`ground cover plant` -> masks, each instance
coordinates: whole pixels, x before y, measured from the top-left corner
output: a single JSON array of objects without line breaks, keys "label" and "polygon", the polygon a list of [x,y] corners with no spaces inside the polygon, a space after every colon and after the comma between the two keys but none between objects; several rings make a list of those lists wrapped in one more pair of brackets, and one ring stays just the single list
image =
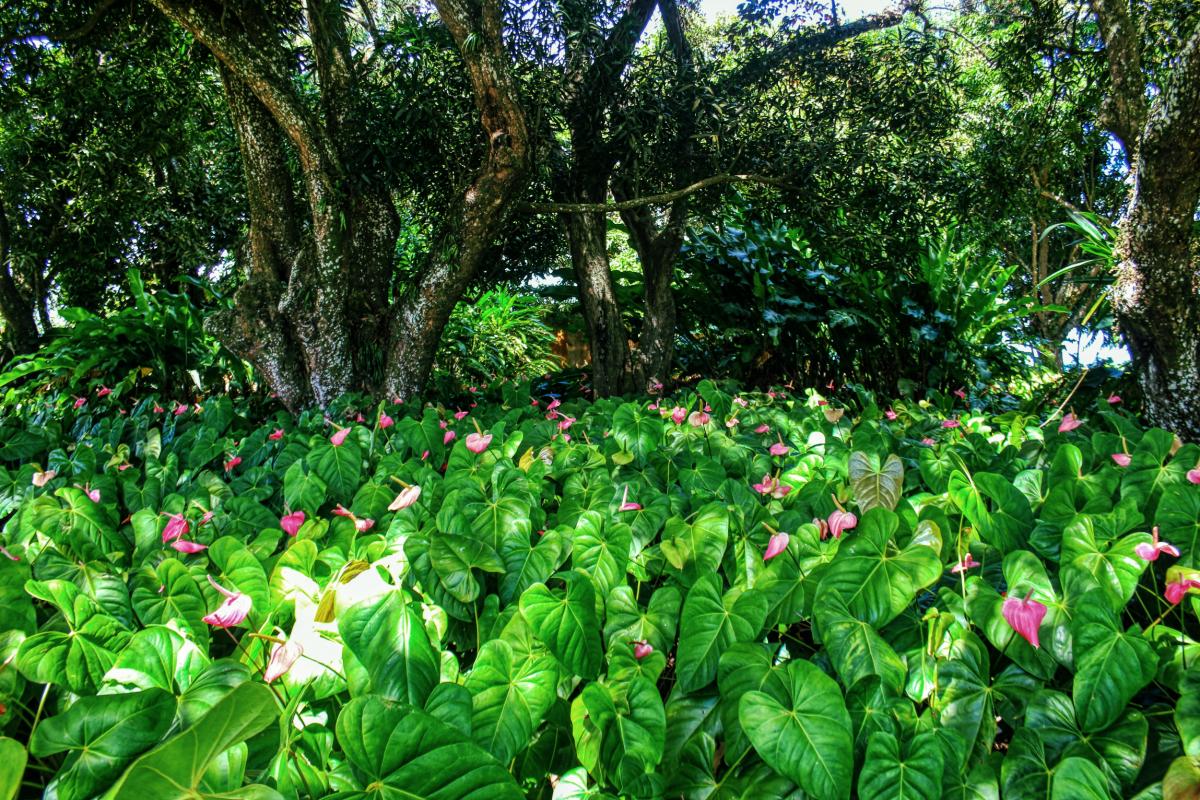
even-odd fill
[{"label": "ground cover plant", "polygon": [[94,392],[75,407],[43,407],[0,422],[0,500],[5,518],[0,580],[0,797],[87,798],[743,798],[1185,798],[1200,789],[1200,666],[1195,631],[1200,583],[1200,448],[1136,424],[1114,396],[1042,416],[980,414],[965,395],[888,406],[850,389],[742,395],[707,381],[669,397],[562,401],[513,383],[450,407],[340,405],[296,417],[280,412],[260,425],[226,396],[190,404]]}]

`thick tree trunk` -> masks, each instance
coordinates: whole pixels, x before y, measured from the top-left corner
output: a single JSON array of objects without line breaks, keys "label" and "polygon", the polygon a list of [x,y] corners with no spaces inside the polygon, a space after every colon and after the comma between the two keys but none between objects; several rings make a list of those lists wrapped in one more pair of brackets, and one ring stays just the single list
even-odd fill
[{"label": "thick tree trunk", "polygon": [[621,394],[632,389],[631,365],[627,334],[610,268],[607,246],[607,218],[603,212],[562,214],[562,219],[567,232],[572,264],[590,345],[593,390],[598,397]]},{"label": "thick tree trunk", "polygon": [[672,369],[676,328],[676,312],[672,287],[674,267],[683,236],[683,222],[687,216],[687,199],[680,199],[673,204],[665,227],[660,232],[649,209],[642,207],[621,212],[621,216],[630,232],[630,240],[639,257],[642,269],[644,286],[643,319],[633,359],[633,379],[640,390],[653,390],[656,384],[669,384]]},{"label": "thick tree trunk", "polygon": [[1150,108],[1145,108],[1145,79],[1141,72],[1141,33],[1121,0],[1096,0],[1093,5],[1105,43],[1112,85],[1107,124],[1123,141],[1133,174],[1133,185],[1116,248],[1118,264],[1113,300],[1119,323],[1131,346],[1150,421],[1193,441],[1200,441],[1200,264],[1194,240],[1195,216],[1200,199],[1200,31],[1194,31],[1174,61],[1169,83],[1157,93]]},{"label": "thick tree trunk", "polygon": [[6,208],[0,198],[0,315],[4,320],[3,349],[3,358],[6,362],[12,356],[32,352],[37,348],[40,338],[35,319],[36,301],[42,299],[29,297],[18,284],[12,272],[9,261],[11,237]]}]

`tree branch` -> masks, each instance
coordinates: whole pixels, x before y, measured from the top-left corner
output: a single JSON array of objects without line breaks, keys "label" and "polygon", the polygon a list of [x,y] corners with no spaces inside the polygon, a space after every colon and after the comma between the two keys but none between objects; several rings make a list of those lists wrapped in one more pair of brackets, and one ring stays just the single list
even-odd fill
[{"label": "tree branch", "polygon": [[664,193],[610,203],[535,203],[523,205],[523,210],[539,214],[548,213],[572,213],[617,212],[634,209],[649,205],[666,205],[709,187],[731,183],[758,183],[796,190],[794,186],[781,179],[751,174],[720,174],[703,179],[683,188]]},{"label": "tree branch", "polygon": [[1128,160],[1132,163],[1136,143],[1146,119],[1147,109],[1141,47],[1141,32],[1130,12],[1127,0],[1092,0],[1092,5],[1104,42],[1111,83],[1111,90],[1102,113],[1103,124],[1122,141]]}]

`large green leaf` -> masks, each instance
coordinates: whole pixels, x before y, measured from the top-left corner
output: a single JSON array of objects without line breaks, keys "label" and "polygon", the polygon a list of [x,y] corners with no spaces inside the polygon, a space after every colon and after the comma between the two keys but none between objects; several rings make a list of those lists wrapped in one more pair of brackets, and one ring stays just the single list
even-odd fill
[{"label": "large green leaf", "polygon": [[837,684],[812,663],[794,659],[787,664],[786,681],[789,702],[785,705],[772,695],[759,691],[747,692],[739,701],[739,720],[757,752],[768,765],[797,783],[817,800],[836,800],[850,796],[853,762],[853,743],[850,718]]},{"label": "large green leaf", "polygon": [[429,714],[407,705],[390,702],[377,696],[368,695],[351,700],[339,713],[336,726],[337,741],[359,775],[363,791],[344,791],[328,796],[326,800],[520,800],[525,797],[508,771],[485,751],[463,734]]},{"label": "large green leaf", "polygon": [[465,684],[471,695],[471,726],[474,739],[502,763],[507,763],[532,740],[534,733],[555,701],[558,676],[558,665],[554,658],[547,655],[518,656],[507,642],[501,639],[493,639],[483,645]]},{"label": "large green leaf", "polygon": [[332,500],[348,507],[351,503],[360,483],[362,464],[362,452],[353,437],[349,437],[339,446],[334,446],[328,442],[323,442],[312,448],[306,457],[306,463],[325,484]]},{"label": "large green leaf", "polygon": [[130,634],[116,619],[103,613],[93,600],[80,592],[74,584],[59,580],[29,581],[25,587],[31,595],[54,605],[60,610],[66,630],[45,629],[25,639],[21,644],[16,663],[23,675],[36,682],[56,684],[77,693],[91,694],[96,691],[104,674],[111,668],[119,651],[126,643]]},{"label": "large green leaf", "polygon": [[661,445],[663,434],[663,423],[660,415],[644,412],[639,405],[634,403],[625,403],[615,411],[612,418],[613,437],[624,450],[633,453],[640,459],[644,460]]},{"label": "large green leaf", "polygon": [[176,711],[175,698],[168,692],[153,689],[129,694],[112,694],[80,698],[63,714],[44,720],[38,727],[30,742],[30,753],[40,758],[67,751],[67,757],[56,776],[57,796],[61,800],[87,800],[110,786],[137,754],[158,743],[171,725]]},{"label": "large green leaf", "polygon": [[205,781],[205,774],[215,759],[231,747],[248,739],[276,721],[279,712],[274,697],[265,685],[247,682],[238,686],[215,705],[195,724],[134,761],[122,777],[104,796],[104,800],[203,800],[207,798],[223,798],[245,800],[282,800],[278,793],[260,786],[243,787],[232,794],[211,793]]},{"label": "large green leaf", "polygon": [[951,474],[948,485],[948,491],[953,501],[975,528],[982,539],[1005,553],[1024,547],[1034,523],[1033,515],[1028,500],[1012,482],[1003,476],[986,472],[978,472],[969,477],[958,471]]},{"label": "large green leaf", "polygon": [[861,510],[866,511],[878,507],[894,510],[898,504],[904,480],[904,470],[902,461],[895,453],[889,455],[880,466],[878,455],[859,451],[850,454],[848,467],[851,484],[855,500]]},{"label": "large green leaf", "polygon": [[25,748],[16,740],[6,737],[0,737],[0,800],[15,800],[21,787],[21,780],[26,766],[27,756]]},{"label": "large green leaf", "polygon": [[473,570],[502,574],[505,570],[504,561],[489,545],[479,539],[448,533],[437,533],[432,538],[429,549],[430,560],[442,584],[449,593],[463,603],[470,603],[478,598],[483,588]]},{"label": "large green leaf", "polygon": [[1185,483],[1168,487],[1164,492],[1155,516],[1155,523],[1160,529],[1164,538],[1179,548],[1181,552],[1179,564],[1186,567],[1200,567],[1200,493],[1190,484]]},{"label": "large green leaf", "polygon": [[711,503],[698,510],[690,523],[675,516],[667,519],[660,547],[664,555],[673,568],[681,571],[684,584],[690,586],[701,576],[712,573],[720,564],[728,544],[730,515],[727,507],[719,503]]},{"label": "large green leaf", "polygon": [[1151,537],[1145,533],[1133,533],[1108,543],[1099,542],[1092,517],[1080,515],[1067,526],[1063,534],[1061,557],[1064,574],[1063,584],[1070,584],[1068,570],[1078,570],[1093,578],[1104,592],[1114,612],[1119,612],[1132,598],[1141,575],[1149,563],[1136,554],[1135,549],[1139,544],[1150,543]]},{"label": "large green leaf", "polygon": [[610,780],[626,793],[639,795],[654,784],[653,778],[664,751],[666,720],[662,701],[654,684],[645,678],[637,677],[617,687],[594,682],[586,686],[571,708],[572,727],[578,758],[593,775]]},{"label": "large green leaf", "polygon": [[1072,694],[1080,726],[1085,733],[1092,733],[1108,726],[1120,715],[1134,695],[1154,678],[1157,670],[1157,658],[1151,644],[1135,629],[1123,631],[1109,608],[1093,593],[1081,600],[1072,624],[1076,655],[1076,670]]},{"label": "large green leaf", "polygon": [[309,515],[314,515],[325,501],[327,489],[326,483],[302,461],[295,461],[287,470],[284,475],[283,487],[285,503],[291,511],[304,510]]},{"label": "large green leaf", "polygon": [[369,691],[389,699],[421,705],[440,679],[440,662],[426,632],[420,612],[406,601],[401,591],[390,591],[376,598],[363,601],[346,610],[339,619],[338,628],[346,647],[366,670],[370,683]]},{"label": "large green leaf", "polygon": [[1099,769],[1091,762],[1081,758],[1067,758],[1055,767],[1051,785],[1051,800],[1110,800],[1111,797],[1105,777]]},{"label": "large green leaf", "polygon": [[940,800],[942,792],[943,752],[936,735],[932,733],[921,733],[901,744],[894,735],[880,730],[870,737],[858,784],[859,797],[883,800]]},{"label": "large green leaf", "polygon": [[1031,698],[1026,709],[1026,725],[1035,731],[1045,746],[1048,760],[1055,761],[1071,757],[1081,757],[1093,762],[1103,769],[1114,792],[1121,793],[1132,786],[1142,768],[1146,758],[1148,724],[1144,714],[1133,708],[1126,709],[1114,723],[1103,730],[1087,734],[1079,728],[1071,698],[1060,692],[1043,688]]},{"label": "large green leaf", "polygon": [[766,615],[766,598],[756,591],[732,589],[722,597],[720,575],[709,573],[698,579],[688,592],[683,605],[681,631],[676,664],[677,686],[680,691],[690,693],[710,684],[717,676],[718,666],[722,653],[736,642],[750,641],[761,629]]},{"label": "large green leaf", "polygon": [[596,615],[595,595],[590,578],[577,572],[562,575],[567,584],[565,592],[553,592],[543,584],[535,584],[522,594],[519,605],[522,616],[528,621],[536,636],[543,641],[558,660],[569,672],[584,678],[593,679],[600,673],[602,656],[600,627]]},{"label": "large green leaf", "polygon": [[840,595],[831,591],[826,595],[818,595],[817,621],[821,636],[839,678],[848,691],[859,680],[870,675],[879,675],[885,686],[896,694],[900,693],[904,685],[907,672],[904,664],[891,646],[869,625],[850,615]]}]

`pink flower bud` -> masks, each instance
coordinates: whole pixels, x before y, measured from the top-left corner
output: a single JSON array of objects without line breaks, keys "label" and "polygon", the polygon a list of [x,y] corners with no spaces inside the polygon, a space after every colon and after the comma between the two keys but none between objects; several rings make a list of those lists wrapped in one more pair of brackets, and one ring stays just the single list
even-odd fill
[{"label": "pink flower bud", "polygon": [[303,647],[297,642],[290,640],[281,644],[274,644],[263,678],[266,683],[271,683],[286,673],[299,659],[303,654]]},{"label": "pink flower bud", "polygon": [[395,512],[409,507],[415,503],[421,494],[421,487],[418,485],[411,485],[404,488],[396,497],[388,507],[388,510]]},{"label": "pink flower bud", "polygon": [[280,520],[280,527],[290,536],[296,536],[301,527],[306,520],[306,515],[304,511],[300,510],[283,516]]}]

